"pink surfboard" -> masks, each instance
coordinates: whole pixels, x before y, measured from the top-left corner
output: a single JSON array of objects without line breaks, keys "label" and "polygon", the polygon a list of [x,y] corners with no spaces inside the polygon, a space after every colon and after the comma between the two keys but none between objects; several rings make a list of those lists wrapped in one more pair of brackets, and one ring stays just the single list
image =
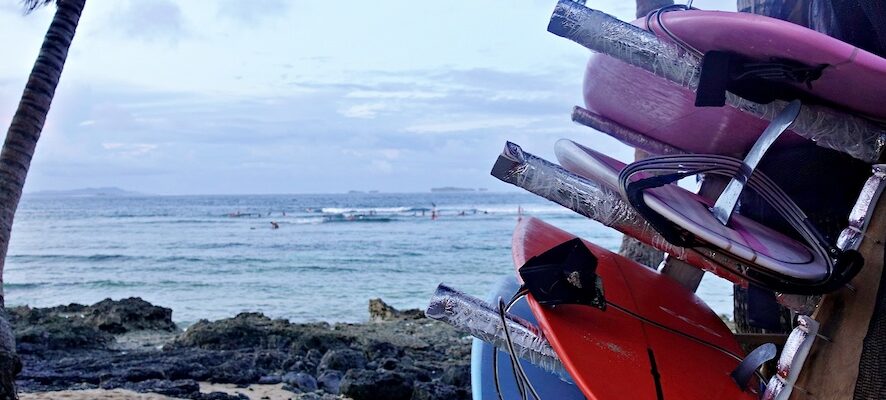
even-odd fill
[{"label": "pink surfboard", "polygon": [[[639,133],[675,147],[686,152],[728,155],[742,157],[751,147],[769,123],[732,107],[695,107],[695,93],[646,71],[603,54],[593,53],[586,68],[583,88],[586,108]],[[789,130],[783,134],[773,147],[797,144],[807,141]]]},{"label": "pink surfboard", "polygon": [[[781,274],[805,280],[819,280],[825,278],[828,272],[827,261],[801,243],[739,214],[734,215],[728,226],[722,225],[709,210],[713,202],[673,184],[669,184],[662,187],[646,190],[643,201],[655,212],[707,242],[741,259]],[[559,140],[554,148],[558,159],[563,167],[586,178],[617,189],[618,174],[624,168],[625,164],[569,140]]]},{"label": "pink surfboard", "polygon": [[[831,37],[796,24],[769,17],[746,13],[693,10],[662,13],[661,17],[663,25],[679,39],[702,52],[714,50],[725,51],[741,54],[758,61],[768,61],[772,59],[788,59],[810,66],[827,65],[820,78],[812,82],[811,90],[802,84],[794,84],[797,88],[833,103],[872,117],[882,119],[886,118],[886,59]],[[653,17],[650,26],[657,35],[664,38],[668,37]]]},{"label": "pink surfboard", "polygon": [[[583,93],[587,109],[648,137],[666,143],[686,152],[729,155],[743,158],[769,122],[730,107],[695,107],[695,92],[606,55],[595,53],[590,58],[585,73]],[[709,25],[726,24],[723,20],[730,20],[733,27],[741,25],[751,39],[757,39],[759,43],[731,38],[735,51],[742,50],[748,55],[793,56],[800,62],[837,62],[840,56],[846,56],[843,64],[826,69],[821,79],[813,82],[813,94],[871,115],[886,118],[886,103],[883,88],[886,83],[886,61],[879,57],[799,26],[765,17],[735,13],[686,11],[688,16],[679,16],[685,12],[664,13],[663,18],[668,29],[679,31],[681,39],[703,50],[722,42],[704,36],[708,33],[692,24],[708,26],[708,21],[716,19],[705,15],[717,15],[717,20]],[[793,145],[807,141],[789,130],[776,143],[773,148]],[[791,29],[773,36],[779,41],[763,38],[769,33],[785,27]],[[693,15],[702,15],[701,21],[686,21]],[[823,44],[821,48],[815,47],[815,41],[821,39]],[[790,47],[780,53],[774,51],[781,46]],[[725,36],[729,30],[725,28],[717,28]],[[646,21],[638,20],[633,24],[642,26]],[[799,56],[804,52],[810,53],[808,59]],[[727,49],[728,44],[720,44],[719,49]],[[755,54],[752,49],[764,49]]]},{"label": "pink surfboard", "polygon": [[[750,400],[759,397],[753,393],[741,390],[730,377],[730,372],[738,365],[738,361],[724,353],[686,337],[642,321],[611,306],[604,310],[582,305],[541,306],[529,295],[527,300],[542,330],[577,385],[589,400],[624,399],[735,399]],[[585,243],[598,260],[597,272],[602,279],[607,300],[658,324],[719,347],[741,358],[743,353],[733,335],[718,317],[695,295],[669,278],[639,264],[587,242]],[[522,217],[514,231],[512,249],[515,266],[522,266],[528,259],[575,237],[538,219]]]}]

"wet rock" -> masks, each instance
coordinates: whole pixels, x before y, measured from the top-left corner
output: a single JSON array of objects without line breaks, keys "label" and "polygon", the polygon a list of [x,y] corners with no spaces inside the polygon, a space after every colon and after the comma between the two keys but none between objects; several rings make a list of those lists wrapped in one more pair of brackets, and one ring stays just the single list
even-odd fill
[{"label": "wet rock", "polygon": [[151,368],[134,368],[127,370],[123,376],[123,378],[130,382],[139,382],[151,380],[165,379],[165,376],[163,372],[157,369]]},{"label": "wet rock", "polygon": [[460,389],[450,385],[440,384],[436,384],[428,382],[420,382],[415,384],[412,400],[469,400],[470,396],[468,390]]},{"label": "wet rock", "polygon": [[172,311],[166,308],[155,306],[139,298],[130,298],[117,301],[107,299],[90,306],[75,304],[46,308],[14,307],[9,310],[11,322],[14,327],[18,349],[23,353],[32,353],[50,350],[99,349],[105,348],[114,342],[112,334],[121,334],[134,331],[150,330],[157,331],[173,331],[177,329],[171,318]]},{"label": "wet rock", "polygon": [[369,400],[378,399],[401,400],[409,400],[412,396],[414,388],[413,381],[404,375],[392,372],[380,372],[358,369],[350,369],[341,380],[340,393],[355,400]]},{"label": "wet rock", "polygon": [[216,350],[231,350],[260,347],[265,348],[269,337],[285,329],[285,321],[276,322],[260,313],[240,313],[236,317],[215,321],[201,320],[190,327],[175,343],[175,347],[192,347]]},{"label": "wet rock", "polygon": [[315,393],[300,393],[293,396],[291,400],[342,400],[339,396],[331,394],[325,393],[319,393],[313,392]]},{"label": "wet rock", "polygon": [[212,376],[209,381],[221,383],[244,384],[256,383],[262,375],[260,370],[254,368],[254,358],[248,354],[241,354],[213,368]]},{"label": "wet rock", "polygon": [[387,304],[379,298],[369,300],[369,307],[370,321],[376,322],[406,320],[411,320],[424,318],[424,314],[421,310],[413,309],[405,310],[401,311]]},{"label": "wet rock", "polygon": [[314,350],[322,354],[331,349],[344,348],[349,347],[354,341],[354,337],[342,332],[331,330],[328,325],[323,324],[300,329],[296,337],[292,342],[290,346],[290,351],[297,353],[307,352]]},{"label": "wet rock", "polygon": [[314,368],[319,364],[325,354],[315,348],[310,348],[306,353],[304,359],[306,363]]},{"label": "wet rock", "polygon": [[[134,383],[128,383],[119,387],[125,389],[143,393],[156,393],[172,397],[187,398],[199,393],[199,384],[192,380],[180,380],[174,381],[155,379]],[[103,385],[102,387],[110,389],[115,388]]]},{"label": "wet rock", "polygon": [[393,370],[397,368],[398,364],[399,363],[397,359],[391,358],[387,358],[382,361],[380,368],[387,370]]},{"label": "wet rock", "polygon": [[398,372],[406,376],[415,381],[424,382],[429,382],[433,380],[432,372],[422,368],[411,366],[404,366],[400,365],[396,370]]},{"label": "wet rock", "polygon": [[241,393],[235,395],[222,392],[213,392],[209,393],[199,393],[191,395],[190,399],[195,400],[250,400],[247,396]]},{"label": "wet rock", "polygon": [[360,369],[365,368],[367,361],[365,355],[361,352],[351,349],[341,349],[337,350],[329,350],[322,358],[317,368],[318,371],[333,370],[345,371],[356,368]]},{"label": "wet rock", "polygon": [[282,382],[282,377],[278,375],[267,375],[260,377],[257,383],[260,384],[267,384],[271,385],[278,384]]},{"label": "wet rock", "polygon": [[152,330],[175,331],[178,327],[171,321],[172,309],[156,306],[138,297],[116,300],[106,299],[83,310],[83,318],[86,323],[108,333],[117,334],[141,330]]},{"label": "wet rock", "polygon": [[[450,385],[463,382],[470,351],[470,339],[444,324],[426,319],[399,319],[363,324],[300,324],[271,319],[259,313],[246,313],[218,321],[201,321],[176,337],[159,348],[156,342],[139,342],[144,338],[157,338],[145,333],[161,331],[132,331],[121,335],[132,338],[133,346],[119,347],[119,335],[112,336],[96,326],[101,325],[110,330],[129,329],[138,326],[159,326],[134,321],[134,317],[122,318],[135,306],[150,309],[139,301],[133,301],[126,305],[115,307],[108,302],[99,308],[118,313],[118,317],[106,319],[86,319],[94,306],[69,305],[43,309],[18,308],[14,315],[16,334],[23,339],[19,344],[35,351],[22,353],[23,369],[17,384],[27,392],[101,387],[188,392],[188,381],[209,381],[241,385],[283,382],[283,376],[289,372],[306,374],[300,380],[290,379],[292,390],[302,392],[292,398],[319,398],[320,393],[338,394],[342,388],[344,371],[349,371],[348,391],[364,398],[408,398],[413,395],[431,396],[433,385]],[[469,388],[469,382],[464,386],[454,386],[458,393]]]},{"label": "wet rock", "polygon": [[301,372],[297,373],[291,372],[283,375],[283,382],[298,389],[300,392],[310,392],[318,389],[318,381],[311,375]]},{"label": "wet rock", "polygon": [[277,351],[260,351],[255,354],[254,364],[256,369],[271,371],[275,371],[279,370],[282,371],[287,369],[287,363],[290,357],[285,352]]},{"label": "wet rock", "polygon": [[53,350],[82,349],[100,349],[105,347],[113,340],[113,336],[94,327],[75,322],[69,321],[61,317],[55,316],[42,319],[39,324],[27,325],[19,321],[13,322],[17,349],[19,353],[25,354],[38,353]]},{"label": "wet rock", "polygon": [[385,358],[394,358],[400,356],[400,349],[391,343],[387,342],[372,342],[364,348],[365,351],[368,358],[372,360],[377,360]]},{"label": "wet rock", "polygon": [[445,368],[441,377],[441,382],[457,387],[469,387],[471,380],[470,363],[452,363]]},{"label": "wet rock", "polygon": [[329,393],[336,394],[340,394],[340,386],[342,378],[342,375],[340,371],[330,370],[332,371],[326,371],[320,374],[318,378],[318,387]]}]

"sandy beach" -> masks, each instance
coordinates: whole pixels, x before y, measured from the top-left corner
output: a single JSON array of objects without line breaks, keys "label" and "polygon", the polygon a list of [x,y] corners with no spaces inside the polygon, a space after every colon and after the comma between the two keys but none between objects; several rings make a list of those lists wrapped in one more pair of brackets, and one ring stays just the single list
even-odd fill
[{"label": "sandy beach", "polygon": [[[22,393],[20,397],[23,400],[171,400],[180,398],[148,393],[140,393],[128,390],[118,389],[109,390],[95,389],[71,390],[31,393]],[[243,388],[230,384],[215,384],[207,382],[200,382],[200,392],[205,393],[219,392],[234,395],[242,394],[250,400],[259,400],[266,399],[270,400],[285,399],[320,399],[322,395],[308,394],[298,394],[285,390],[282,383],[273,385],[250,385]],[[343,396],[329,396],[327,398],[347,399]]]}]

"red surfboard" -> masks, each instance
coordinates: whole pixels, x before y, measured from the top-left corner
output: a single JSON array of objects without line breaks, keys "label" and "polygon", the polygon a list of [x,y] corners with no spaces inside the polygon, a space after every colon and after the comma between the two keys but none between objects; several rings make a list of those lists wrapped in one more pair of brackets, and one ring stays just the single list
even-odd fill
[{"label": "red surfboard", "polygon": [[[657,326],[661,325],[711,344],[740,357],[744,355],[733,335],[721,320],[696,296],[666,276],[590,243],[584,242],[598,259],[597,271],[602,280],[607,301],[654,322],[646,322],[610,306],[604,311],[594,307],[578,305],[541,306],[530,295],[527,300],[546,337],[586,398],[603,400],[618,399],[757,399],[756,394],[741,390],[729,375],[739,362],[727,353]],[[576,237],[536,218],[521,218],[513,235],[512,251],[515,265],[520,267],[530,258]]]}]

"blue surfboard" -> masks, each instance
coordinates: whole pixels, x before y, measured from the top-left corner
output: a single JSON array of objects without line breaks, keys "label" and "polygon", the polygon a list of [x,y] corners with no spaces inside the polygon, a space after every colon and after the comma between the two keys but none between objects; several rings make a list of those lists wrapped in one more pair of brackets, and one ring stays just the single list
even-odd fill
[{"label": "blue surfboard", "polygon": [[[472,347],[471,371],[472,375],[472,395],[474,400],[499,400],[495,385],[495,379],[492,367],[493,346],[487,343],[475,338]],[[532,385],[543,399],[557,399],[568,400],[585,398],[578,387],[555,374],[548,372],[525,361],[521,360],[522,365]],[[503,399],[518,399],[519,395],[509,355],[503,351],[499,350],[497,356],[499,379]],[[496,304],[499,297],[509,299],[519,290],[519,285],[515,277],[506,277],[496,286],[487,299],[492,304]],[[511,308],[510,312],[532,322],[537,323],[525,299],[521,299]]]}]

